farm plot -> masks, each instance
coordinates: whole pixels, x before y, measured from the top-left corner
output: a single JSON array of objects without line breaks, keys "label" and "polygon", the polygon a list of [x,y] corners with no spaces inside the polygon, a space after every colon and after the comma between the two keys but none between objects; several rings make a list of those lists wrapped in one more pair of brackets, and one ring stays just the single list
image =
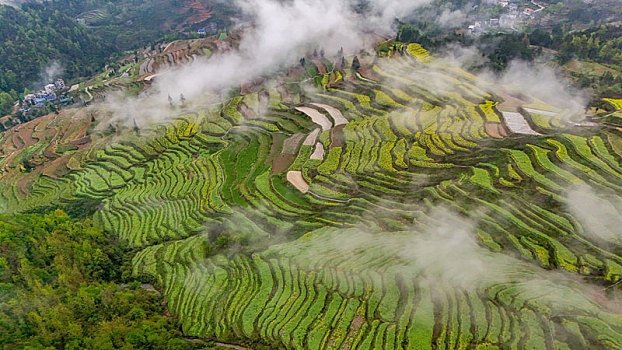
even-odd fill
[{"label": "farm plot", "polygon": [[518,134],[529,135],[540,136],[541,134],[533,130],[522,115],[520,113],[512,112],[503,112],[503,116],[505,120],[505,123],[511,132]]},{"label": "farm plot", "polygon": [[617,99],[605,98],[604,100],[608,102],[616,108],[616,110],[622,110],[622,99]]}]

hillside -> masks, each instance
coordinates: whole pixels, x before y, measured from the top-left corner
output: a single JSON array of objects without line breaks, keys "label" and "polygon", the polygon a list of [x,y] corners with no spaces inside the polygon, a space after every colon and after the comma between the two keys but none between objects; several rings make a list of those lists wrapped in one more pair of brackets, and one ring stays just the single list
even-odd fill
[{"label": "hillside", "polygon": [[[103,70],[105,65],[114,61],[110,57],[126,55],[125,51],[142,49],[166,40],[178,38],[198,37],[197,28],[211,28],[210,33],[219,30],[226,30],[234,13],[230,6],[212,1],[118,1],[105,3],[97,1],[69,0],[43,3],[25,2],[19,8],[0,4],[0,68],[0,92],[16,91],[20,93],[26,88],[32,90],[46,83],[46,79],[62,77],[69,81],[90,77]],[[46,77],[46,70],[55,63],[58,67],[50,77]],[[0,115],[10,111],[0,109]]]},{"label": "hillside", "polygon": [[102,67],[109,54],[113,52],[113,48],[108,44],[99,40],[85,28],[77,24],[68,16],[55,12],[36,4],[28,4],[21,9],[0,5],[0,67],[0,91],[7,92],[11,90],[21,92],[26,88],[30,88],[39,80],[44,78],[40,75],[45,74],[45,67],[56,60],[64,66],[67,77],[89,76],[95,73],[98,68]]},{"label": "hillside", "polygon": [[[111,116],[95,107],[67,109],[20,125],[3,134],[0,143],[0,209],[7,213],[44,212],[61,207],[73,216],[93,217],[94,225],[107,234],[115,234],[131,251],[131,270],[136,279],[153,280],[187,336],[234,343],[255,348],[314,349],[523,348],[533,349],[622,348],[622,323],[619,282],[622,277],[622,244],[618,229],[622,183],[622,134],[619,128],[592,123],[568,122],[570,112],[484,79],[432,55],[418,44],[396,44],[389,49],[329,58],[312,54],[276,75],[241,86],[225,102],[213,106],[199,99],[172,105],[169,120],[161,125],[108,123]],[[170,63],[167,53],[158,54],[147,61]],[[619,100],[611,99],[612,109],[620,109]]]},{"label": "hillside", "polygon": [[224,32],[218,34],[190,40],[178,40],[162,43],[137,50],[120,60],[109,65],[103,72],[81,82],[77,86],[74,92],[83,102],[102,102],[107,95],[113,92],[120,92],[125,94],[136,95],[148,89],[154,79],[168,70],[189,64],[198,60],[210,58],[214,54],[222,53],[225,49],[235,47],[240,39],[239,33],[232,33],[228,35]]}]

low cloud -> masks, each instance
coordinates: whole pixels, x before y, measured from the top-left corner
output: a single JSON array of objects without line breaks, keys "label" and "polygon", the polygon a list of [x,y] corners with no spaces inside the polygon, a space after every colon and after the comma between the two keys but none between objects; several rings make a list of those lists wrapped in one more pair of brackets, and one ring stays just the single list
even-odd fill
[{"label": "low cloud", "polygon": [[364,14],[358,13],[350,1],[342,0],[297,0],[287,1],[265,0],[237,0],[237,4],[244,18],[248,18],[250,25],[243,33],[239,48],[214,57],[209,60],[202,60],[162,75],[157,81],[157,87],[163,95],[183,93],[190,98],[197,97],[208,91],[218,91],[236,86],[243,82],[252,80],[258,76],[274,72],[288,65],[295,64],[299,58],[316,48],[323,48],[328,55],[335,53],[342,47],[348,52],[354,52],[373,43],[373,38],[368,34],[393,34],[392,25],[395,18],[408,13],[428,1],[422,0],[405,3],[397,0],[374,0],[369,2]]},{"label": "low cloud", "polygon": [[[512,61],[504,72],[495,72],[484,68],[488,60],[476,47],[453,44],[438,50],[437,60],[413,68],[403,72],[402,77],[407,78],[434,94],[442,96],[452,93],[464,94],[462,88],[446,70],[448,66],[463,69],[469,71],[480,69],[470,75],[475,78],[470,82],[480,89],[482,93],[491,92],[503,97],[503,95],[520,96],[523,104],[544,104],[560,109],[566,117],[584,114],[589,98],[589,92],[574,87],[571,81],[552,68],[544,64],[536,62]],[[380,61],[380,65],[391,65],[391,61]]]},{"label": "low cloud", "polygon": [[362,227],[346,230],[335,230],[328,236],[313,231],[308,238],[302,237],[303,246],[301,250],[295,252],[295,258],[302,267],[307,263],[314,264],[318,256],[330,255],[337,251],[340,259],[353,260],[371,249],[384,256],[386,262],[383,266],[397,268],[410,275],[414,274],[431,281],[442,281],[458,287],[469,289],[474,288],[483,281],[492,279],[501,280],[510,274],[516,267],[517,261],[505,255],[491,252],[479,246],[478,237],[475,233],[475,223],[452,210],[442,206],[431,209],[422,220],[405,231],[395,232],[386,232]]},{"label": "low cloud", "polygon": [[5,5],[9,6],[18,7],[25,3],[30,2],[27,0],[0,0],[0,5]]},{"label": "low cloud", "polygon": [[[495,274],[491,267],[498,268],[506,264],[506,257],[499,255],[494,257],[488,252],[477,244],[477,237],[474,233],[474,223],[443,207],[439,207],[432,210],[429,214],[429,218],[424,224],[424,229],[403,243],[399,253],[400,258],[411,263],[428,278],[441,279],[461,287],[470,287],[486,278],[490,277]],[[420,231],[419,227],[412,228]]]},{"label": "low cloud", "polygon": [[609,245],[616,245],[622,248],[622,229],[622,202],[616,197],[606,198],[598,196],[594,190],[587,186],[581,186],[570,189],[566,195],[567,202],[566,205],[571,214],[578,219],[582,227],[584,235],[590,239],[595,239]]},{"label": "low cloud", "polygon": [[64,68],[62,64],[58,61],[50,61],[40,70],[38,79],[32,83],[31,88],[36,91],[41,89],[47,84],[51,83],[56,79],[61,77],[64,72]]},{"label": "low cloud", "polygon": [[41,73],[41,78],[47,81],[50,81],[54,79],[58,78],[63,74],[64,70],[63,66],[60,62],[56,61],[51,61],[53,62],[48,63],[43,69]]},{"label": "low cloud", "polygon": [[466,13],[461,10],[455,10],[445,9],[436,19],[436,23],[443,27],[448,28],[455,28],[460,27],[467,22],[467,17]]},{"label": "low cloud", "polygon": [[[371,46],[377,39],[379,34],[390,36],[395,34],[394,19],[407,15],[423,4],[427,4],[431,0],[419,0],[406,2],[397,0],[371,0],[361,3],[348,0],[237,0],[235,3],[240,10],[245,25],[241,28],[242,38],[238,48],[216,54],[209,59],[199,58],[193,63],[163,73],[156,78],[149,100],[123,105],[124,114],[131,114],[138,119],[150,120],[164,118],[167,113],[168,96],[176,97],[183,93],[188,100],[203,98],[207,94],[221,94],[243,83],[278,71],[297,62],[301,57],[317,48],[321,48],[330,56],[342,48],[348,53],[356,53],[362,48]],[[113,99],[117,105],[118,99]]]},{"label": "low cloud", "polygon": [[[476,219],[467,219],[451,209],[441,206],[432,209],[407,230],[398,232],[387,232],[371,228],[342,229],[328,228],[314,231],[294,242],[285,244],[286,249],[275,245],[267,251],[267,255],[284,253],[303,269],[314,269],[330,260],[334,269],[347,273],[368,273],[372,275],[382,275],[399,272],[404,276],[415,278],[419,284],[434,288],[457,288],[469,292],[477,291],[495,285],[507,285],[507,292],[522,300],[532,300],[535,304],[551,306],[550,315],[554,316],[577,311],[597,313],[600,307],[608,308],[613,304],[600,288],[584,282],[580,277],[562,270],[545,270],[535,264],[514,258],[504,252],[493,252],[479,245]],[[382,264],[377,264],[378,259],[382,260]]]},{"label": "low cloud", "polygon": [[588,92],[572,88],[570,82],[548,66],[541,64],[518,61],[513,61],[498,81],[509,90],[517,90],[529,96],[536,97],[546,103],[559,108],[569,110],[574,114],[579,114],[583,112],[588,101]]},{"label": "low cloud", "polygon": [[[238,47],[222,51],[207,59],[199,57],[194,62],[159,74],[148,94],[137,99],[122,99],[109,95],[108,107],[115,119],[131,123],[136,120],[140,123],[169,119],[172,112],[168,107],[168,95],[176,101],[182,93],[190,103],[200,101],[204,104],[216,104],[226,98],[230,90],[239,86],[243,83],[281,71],[286,67],[297,64],[298,60],[313,50],[322,48],[329,57],[343,47],[347,54],[357,54],[362,48],[369,47],[378,40],[378,34],[390,36],[395,32],[394,19],[407,17],[423,6],[429,4],[431,0],[420,0],[406,3],[398,0],[370,0],[361,5],[350,0],[236,0],[244,24],[240,25],[241,39]],[[511,63],[506,71],[501,74],[486,71],[478,74],[476,85],[485,91],[505,91],[513,95],[534,96],[546,104],[568,111],[567,115],[582,115],[588,102],[588,93],[571,87],[570,82],[550,67],[540,64],[517,61]],[[445,63],[463,68],[483,66],[486,60],[477,49],[452,45],[440,51]],[[431,64],[420,67],[425,77],[422,85],[434,93],[441,94],[460,91],[452,80],[436,79],[428,74],[429,70],[442,69]],[[440,18],[445,21],[458,20],[464,16],[461,10],[444,9]],[[409,74],[418,80],[422,80],[422,76],[414,68]]]}]

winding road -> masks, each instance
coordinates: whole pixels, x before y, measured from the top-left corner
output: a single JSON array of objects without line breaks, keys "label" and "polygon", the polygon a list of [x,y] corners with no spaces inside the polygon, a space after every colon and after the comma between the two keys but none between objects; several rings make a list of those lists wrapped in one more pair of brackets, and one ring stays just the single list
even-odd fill
[{"label": "winding road", "polygon": [[533,0],[530,2],[534,5],[539,7],[539,9],[535,10],[534,13],[542,11],[545,7],[542,5],[537,3]]}]

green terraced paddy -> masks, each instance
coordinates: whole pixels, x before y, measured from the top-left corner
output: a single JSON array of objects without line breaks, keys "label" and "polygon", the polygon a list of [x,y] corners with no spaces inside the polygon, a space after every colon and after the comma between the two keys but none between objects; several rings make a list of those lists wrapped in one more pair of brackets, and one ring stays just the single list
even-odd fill
[{"label": "green terraced paddy", "polygon": [[[544,135],[495,138],[486,134],[486,123],[503,123],[491,93],[482,91],[472,75],[447,66],[416,45],[405,50],[414,56],[394,54],[369,67],[379,81],[343,69],[319,78],[316,91],[279,87],[232,98],[214,109],[177,116],[168,123],[143,132],[143,137],[128,136],[95,151],[71,173],[59,178],[36,175],[25,198],[16,189],[16,181],[0,184],[2,205],[7,211],[32,211],[80,205],[88,200],[97,203],[94,219],[106,232],[117,235],[136,252],[132,263],[135,274],[152,276],[188,336],[290,349],[425,349],[429,348],[530,349],[622,348],[622,317],[619,310],[604,300],[619,295],[622,269],[621,242],[597,240],[568,204],[568,192],[576,186],[589,187],[613,208],[620,203],[622,135],[614,131],[559,129],[542,117],[528,116]],[[333,122],[329,114],[314,103],[337,108],[349,122],[323,131],[296,107],[315,108]],[[289,171],[299,171],[310,190],[303,194],[286,179]],[[439,91],[427,86],[426,79],[435,79],[455,88]],[[309,159],[317,141],[326,149],[323,159]],[[458,245],[437,228],[458,232]],[[419,245],[434,253],[422,261]],[[487,267],[479,273],[478,263]]]}]

